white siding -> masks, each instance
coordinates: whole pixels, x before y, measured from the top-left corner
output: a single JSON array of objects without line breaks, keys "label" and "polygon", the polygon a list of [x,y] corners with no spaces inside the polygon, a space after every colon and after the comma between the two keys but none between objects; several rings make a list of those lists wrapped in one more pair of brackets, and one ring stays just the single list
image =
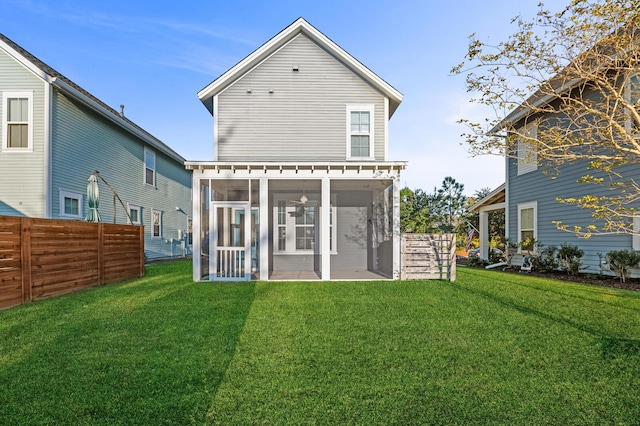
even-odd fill
[{"label": "white siding", "polygon": [[[245,75],[219,95],[216,116],[218,161],[247,161],[276,160],[281,161],[314,160],[344,161],[346,157],[346,105],[351,104],[375,104],[375,159],[383,162],[385,151],[385,135],[384,96],[356,75],[342,63],[304,35],[299,35],[264,62]],[[293,64],[298,66],[298,71],[292,71]]]},{"label": "white siding", "polygon": [[[0,50],[0,100],[2,92],[28,91],[33,93],[33,152],[8,152],[0,151],[0,215],[14,215],[36,217],[45,217],[44,170],[44,148],[45,144],[44,127],[44,82],[4,52]],[[4,112],[4,106],[0,101],[0,118]],[[5,138],[4,129],[0,129],[0,137]]]}]

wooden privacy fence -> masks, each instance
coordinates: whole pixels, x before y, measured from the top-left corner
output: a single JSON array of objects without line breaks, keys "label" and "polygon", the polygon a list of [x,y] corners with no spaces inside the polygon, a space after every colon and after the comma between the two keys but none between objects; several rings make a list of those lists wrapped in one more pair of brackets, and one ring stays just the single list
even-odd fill
[{"label": "wooden privacy fence", "polygon": [[0,216],[0,309],[77,290],[82,288],[139,277],[144,274],[144,231],[142,226],[95,223],[61,220]]},{"label": "wooden privacy fence", "polygon": [[405,280],[414,279],[447,279],[455,282],[456,276],[455,234],[401,234],[401,279]]}]

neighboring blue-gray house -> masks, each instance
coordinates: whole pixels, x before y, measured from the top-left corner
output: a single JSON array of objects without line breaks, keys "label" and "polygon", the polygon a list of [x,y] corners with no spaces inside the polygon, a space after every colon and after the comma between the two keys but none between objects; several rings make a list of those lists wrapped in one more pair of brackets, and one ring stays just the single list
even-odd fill
[{"label": "neighboring blue-gray house", "polygon": [[400,267],[399,200],[399,174],[407,163],[388,161],[388,122],[402,100],[402,94],[371,71],[301,17],[199,92],[199,98],[213,116],[214,138],[214,161],[187,161],[187,168],[193,171],[194,231],[194,280],[366,279],[398,278]]},{"label": "neighboring blue-gray house", "polygon": [[[0,34],[0,113],[2,120],[0,131],[0,215],[6,215],[77,220],[83,220],[87,210],[86,187],[88,178],[95,169],[113,187],[125,204],[132,221],[145,226],[145,250],[148,258],[177,256],[187,252],[189,248],[184,238],[191,230],[191,172],[184,169],[184,159],[172,149],[125,117],[123,113],[111,108],[4,36]],[[101,193],[99,211],[104,222],[128,223],[126,211],[117,202],[114,211],[114,197],[105,184],[99,182]]]},{"label": "neighboring blue-gray house", "polygon": [[[592,105],[603,105],[602,98],[613,104],[602,89],[580,78],[555,77],[547,87],[553,87],[554,93],[549,90],[543,97],[540,90],[500,122],[491,132],[507,131],[513,139],[512,150],[506,157],[506,183],[472,207],[480,212],[481,242],[481,257],[487,259],[487,249],[486,232],[482,235],[489,211],[505,209],[506,235],[513,242],[520,242],[529,237],[538,241],[544,246],[570,244],[578,247],[584,251],[582,271],[589,273],[610,273],[605,261],[607,253],[614,250],[640,249],[640,217],[633,218],[633,233],[617,233],[613,234],[595,233],[589,238],[578,237],[572,230],[574,225],[581,226],[584,231],[590,223],[602,227],[604,220],[592,218],[593,210],[558,201],[559,199],[578,198],[588,195],[598,197],[620,195],[615,188],[605,185],[578,183],[583,176],[590,173],[599,176],[606,176],[588,168],[590,160],[582,159],[555,164],[543,163],[531,141],[554,137],[560,129],[581,142],[571,149],[592,156],[592,146],[584,147],[589,143],[597,144],[601,133],[596,133],[595,128],[607,130],[606,125],[595,125],[592,111],[598,110]],[[615,78],[617,91],[620,95],[631,101],[630,105],[637,105],[639,83],[638,70],[623,68],[618,70]],[[629,111],[622,110],[616,117],[614,128],[626,128],[629,136],[638,140],[640,134],[633,131]],[[640,172],[635,164],[618,168],[626,182],[640,181]],[[562,105],[571,104],[566,98],[576,98],[577,109],[563,109]],[[558,229],[557,221],[566,224],[569,231]],[[626,207],[638,207],[637,202]],[[612,120],[603,120],[608,124]]]}]

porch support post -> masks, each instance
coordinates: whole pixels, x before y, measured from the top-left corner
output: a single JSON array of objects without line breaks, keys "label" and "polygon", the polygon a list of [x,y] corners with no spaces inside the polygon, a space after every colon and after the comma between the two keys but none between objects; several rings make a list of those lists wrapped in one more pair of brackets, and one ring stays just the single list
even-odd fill
[{"label": "porch support post", "polygon": [[193,221],[192,225],[193,229],[192,254],[192,258],[193,266],[192,270],[193,274],[192,278],[195,283],[201,280],[202,268],[201,264],[202,248],[202,221],[204,220],[201,216],[201,212],[204,210],[201,205],[204,201],[201,194],[200,181],[194,171],[192,174],[192,207]]},{"label": "porch support post", "polygon": [[269,208],[268,185],[268,177],[260,177],[260,187],[259,191],[260,195],[259,220],[259,239],[260,243],[259,264],[260,273],[259,274],[259,278],[261,281],[265,281],[269,279],[269,271],[270,267],[269,262],[269,223],[268,218]]},{"label": "porch support post", "polygon": [[486,260],[488,259],[488,238],[489,234],[488,227],[488,211],[484,210],[479,210],[479,226],[480,254],[480,258]]},{"label": "porch support post", "polygon": [[330,219],[330,177],[322,177],[321,196],[321,220],[322,228],[320,233],[321,237],[321,280],[330,280],[330,225],[329,227]]},{"label": "porch support post", "polygon": [[400,198],[399,175],[396,175],[393,180],[393,216],[392,226],[393,244],[392,276],[394,280],[400,279],[401,257],[400,215]]}]

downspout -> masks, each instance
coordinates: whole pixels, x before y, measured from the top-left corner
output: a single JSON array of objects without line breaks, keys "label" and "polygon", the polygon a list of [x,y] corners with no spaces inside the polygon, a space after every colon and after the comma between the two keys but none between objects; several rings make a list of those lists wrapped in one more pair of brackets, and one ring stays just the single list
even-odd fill
[{"label": "downspout", "polygon": [[53,104],[53,97],[52,95],[53,87],[50,83],[55,80],[55,76],[53,79],[47,78],[44,83],[44,97],[45,111],[43,119],[44,119],[44,158],[43,162],[44,188],[44,218],[53,218],[52,213],[52,157],[52,138]]}]

